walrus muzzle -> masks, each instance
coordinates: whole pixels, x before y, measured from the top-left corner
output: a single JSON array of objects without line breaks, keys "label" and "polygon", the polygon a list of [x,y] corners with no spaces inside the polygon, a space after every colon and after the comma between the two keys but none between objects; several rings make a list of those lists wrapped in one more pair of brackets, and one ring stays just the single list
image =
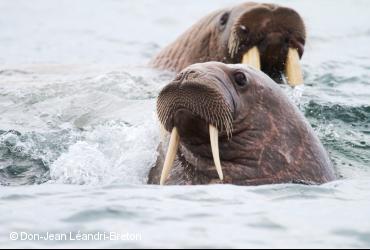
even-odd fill
[{"label": "walrus muzzle", "polygon": [[[191,81],[191,75],[181,77],[183,78],[173,82],[163,89],[158,97],[157,108],[158,117],[163,126],[166,130],[171,132],[170,140],[162,172],[160,183],[162,185],[166,182],[176,157],[180,139],[179,129],[185,133],[193,134],[187,137],[192,137],[196,140],[205,134],[209,133],[209,140],[213,158],[214,164],[220,180],[224,179],[220,158],[218,141],[220,133],[227,137],[231,136],[232,130],[232,114],[233,110],[231,102],[226,99],[220,92],[224,91],[224,86],[219,86],[209,81],[205,81],[200,84],[198,79],[197,83]],[[194,131],[189,131],[190,127],[194,127]],[[206,127],[209,131],[204,131]]]}]

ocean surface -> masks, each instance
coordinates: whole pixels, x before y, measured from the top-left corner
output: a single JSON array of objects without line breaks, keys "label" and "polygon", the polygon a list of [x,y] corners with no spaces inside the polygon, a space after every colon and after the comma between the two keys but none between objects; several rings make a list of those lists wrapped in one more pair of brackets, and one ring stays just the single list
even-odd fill
[{"label": "ocean surface", "polygon": [[258,248],[275,247],[370,248],[370,2],[365,0],[273,1],[294,8],[301,13],[307,25],[308,37],[306,49],[302,62],[305,75],[305,88],[298,90],[285,89],[311,123],[328,151],[340,177],[338,181],[320,186],[286,185],[271,185],[255,187],[241,187],[225,185],[182,187],[162,187],[145,185],[148,173],[156,158],[156,147],[159,141],[158,123],[154,112],[155,100],[160,90],[173,77],[173,73],[151,69],[146,64],[161,48],[173,40],[192,24],[210,11],[243,1],[217,0],[155,0],[0,0],[0,248],[30,247],[35,248],[111,247],[116,248],[145,247],[186,247],[229,248],[252,247]]}]

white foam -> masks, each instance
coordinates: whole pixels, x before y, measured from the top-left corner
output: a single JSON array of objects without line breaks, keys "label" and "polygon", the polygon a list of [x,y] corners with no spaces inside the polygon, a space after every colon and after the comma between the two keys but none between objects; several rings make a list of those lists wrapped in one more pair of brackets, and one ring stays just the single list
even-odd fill
[{"label": "white foam", "polygon": [[293,88],[287,85],[284,85],[283,87],[284,91],[288,96],[290,100],[298,106],[300,105],[302,101],[302,97],[305,90],[305,86],[302,84],[303,85],[299,85]]},{"label": "white foam", "polygon": [[92,128],[83,133],[84,140],[79,141],[71,146],[68,151],[60,156],[50,167],[50,171],[52,182],[68,184],[78,184],[103,185],[115,183],[126,184],[142,184],[146,183],[149,170],[155,162],[157,154],[156,150],[159,140],[159,131],[153,120],[142,125],[134,126],[112,122]]}]

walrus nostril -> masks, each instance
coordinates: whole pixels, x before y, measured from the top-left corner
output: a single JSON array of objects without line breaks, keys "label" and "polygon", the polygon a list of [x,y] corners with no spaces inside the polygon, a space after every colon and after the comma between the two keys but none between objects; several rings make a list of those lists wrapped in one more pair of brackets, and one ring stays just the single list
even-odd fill
[{"label": "walrus nostril", "polygon": [[184,75],[184,73],[182,72],[178,74],[177,74],[174,80],[175,81],[181,81],[183,79]]},{"label": "walrus nostril", "polygon": [[195,70],[190,70],[186,72],[185,71],[183,78],[183,80],[187,80],[194,79],[200,76],[201,74],[201,73]]}]

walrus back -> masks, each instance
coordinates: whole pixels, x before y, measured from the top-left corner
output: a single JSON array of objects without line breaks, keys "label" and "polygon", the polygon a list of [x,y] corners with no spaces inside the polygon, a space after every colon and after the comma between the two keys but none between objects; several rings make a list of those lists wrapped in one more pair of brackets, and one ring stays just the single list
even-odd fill
[{"label": "walrus back", "polygon": [[[209,61],[210,59],[210,49],[209,44],[214,34],[214,22],[216,18],[223,10],[218,10],[206,16],[192,26],[172,43],[159,52],[159,54],[152,59],[149,64],[150,66],[158,69],[167,70],[178,72],[190,65],[194,63]],[[218,58],[214,58],[216,61]]]}]

